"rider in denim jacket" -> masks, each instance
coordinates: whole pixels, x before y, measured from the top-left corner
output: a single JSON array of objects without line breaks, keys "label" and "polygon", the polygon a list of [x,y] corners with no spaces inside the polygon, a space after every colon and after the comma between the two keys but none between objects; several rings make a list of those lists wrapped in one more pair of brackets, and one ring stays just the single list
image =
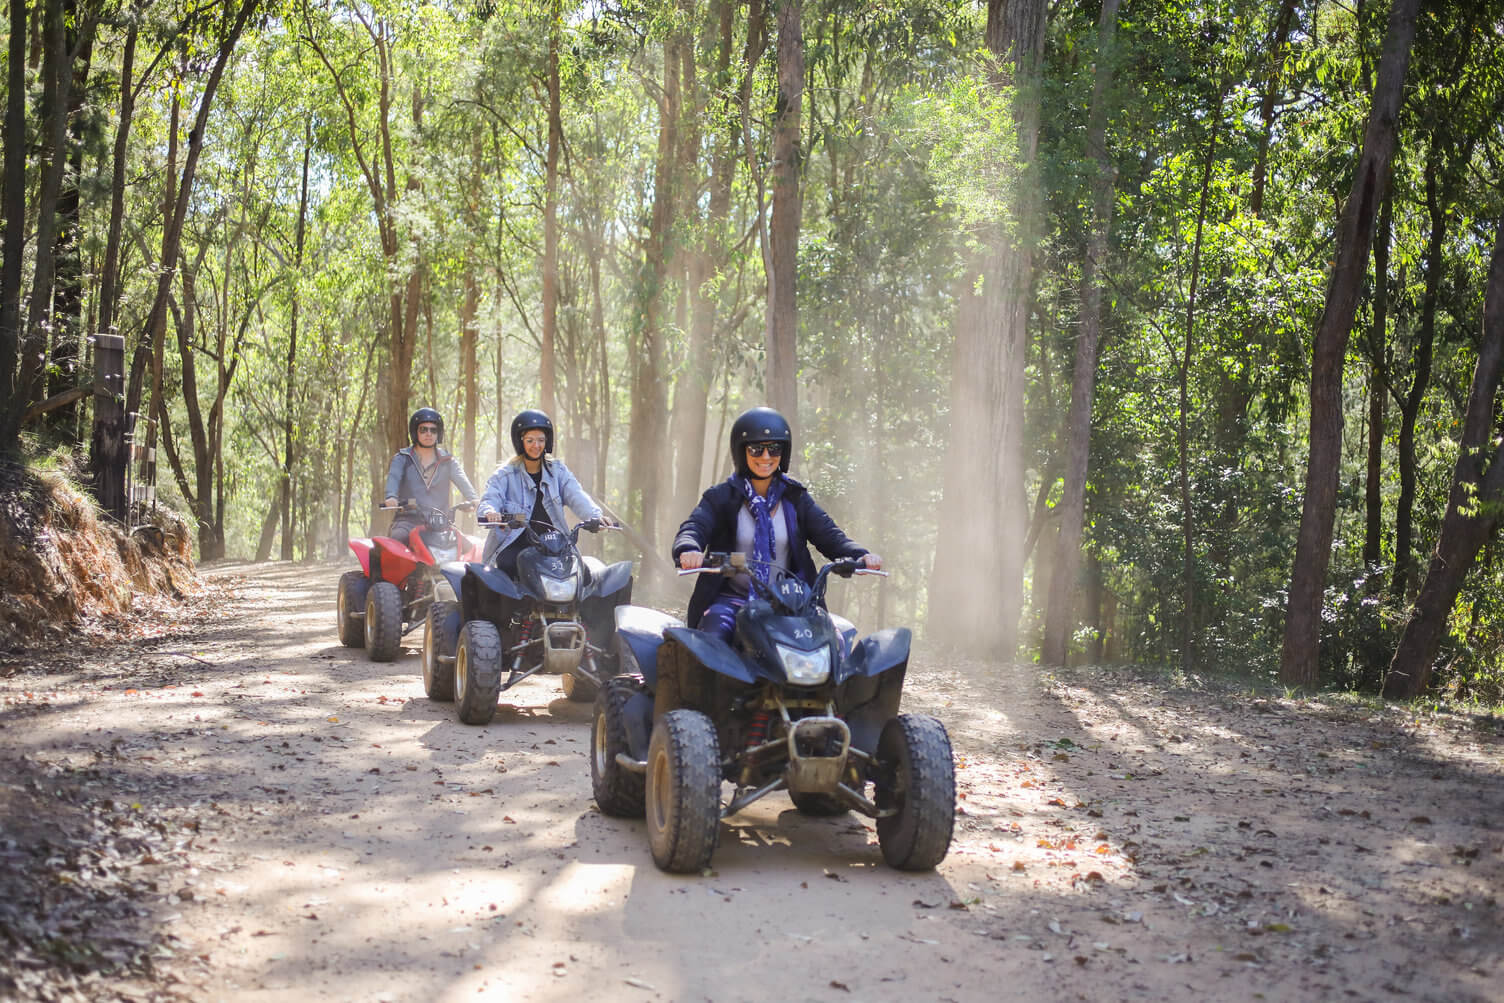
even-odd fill
[{"label": "rider in denim jacket", "polygon": [[[497,469],[487,481],[477,512],[480,522],[499,514],[524,514],[532,520],[535,529],[541,529],[540,523],[546,523],[561,531],[567,529],[566,507],[582,520],[603,519],[603,513],[562,461],[549,458],[554,446],[553,423],[543,411],[529,409],[518,414],[511,424],[511,438],[517,455]],[[485,549],[487,559],[500,550],[496,565],[515,577],[517,555],[526,544],[524,530],[498,527],[492,530]]]}]

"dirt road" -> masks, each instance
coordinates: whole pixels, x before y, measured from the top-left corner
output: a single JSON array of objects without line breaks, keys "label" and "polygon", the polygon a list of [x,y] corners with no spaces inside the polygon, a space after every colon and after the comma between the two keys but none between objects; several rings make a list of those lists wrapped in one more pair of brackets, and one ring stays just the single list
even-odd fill
[{"label": "dirt road", "polygon": [[[711,875],[673,878],[652,867],[642,823],[600,816],[589,797],[588,706],[567,703],[555,679],[530,679],[506,694],[492,724],[474,729],[423,696],[415,647],[383,665],[336,643],[332,600],[338,568],[276,565],[216,567],[194,613],[123,646],[60,652],[0,668],[0,762],[11,780],[0,793],[0,863],[63,875],[0,917],[36,935],[0,965],[1,985],[22,998],[70,988],[86,998],[639,1001],[1118,999],[1501,999],[1501,924],[1497,898],[1504,875],[1504,730],[1496,721],[1428,716],[1352,701],[1293,701],[1209,686],[1172,686],[1105,670],[1060,676],[916,653],[906,706],[939,715],[953,735],[962,801],[952,853],[934,874],[908,875],[885,869],[868,819],[804,819],[777,795],[724,823]],[[57,975],[60,956],[80,971],[131,958],[136,975]]]}]

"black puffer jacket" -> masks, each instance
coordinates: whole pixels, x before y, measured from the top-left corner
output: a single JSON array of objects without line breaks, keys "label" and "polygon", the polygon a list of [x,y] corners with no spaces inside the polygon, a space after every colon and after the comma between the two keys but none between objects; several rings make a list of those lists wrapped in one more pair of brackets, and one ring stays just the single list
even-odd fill
[{"label": "black puffer jacket", "polygon": [[[812,544],[828,559],[861,557],[869,551],[848,538],[830,516],[818,505],[800,482],[784,474],[785,483],[783,511],[788,531],[790,569],[808,584],[813,585],[816,569],[807,547]],[[681,553],[689,550],[727,552],[735,550],[739,510],[746,504],[746,496],[734,475],[704,491],[699,503],[678,531],[671,552],[676,567]],[[697,580],[688,609],[687,624],[695,628],[706,609],[715,599],[726,581],[718,576],[700,575]]]}]

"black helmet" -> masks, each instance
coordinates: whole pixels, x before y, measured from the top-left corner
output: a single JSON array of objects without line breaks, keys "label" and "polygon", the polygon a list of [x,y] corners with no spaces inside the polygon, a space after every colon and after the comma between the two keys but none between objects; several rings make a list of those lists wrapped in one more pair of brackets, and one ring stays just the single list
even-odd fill
[{"label": "black helmet", "polygon": [[527,430],[540,429],[546,433],[544,454],[552,453],[554,448],[554,431],[552,421],[545,412],[535,409],[521,411],[511,422],[511,439],[516,454],[521,456],[524,452],[522,442],[523,435]]},{"label": "black helmet", "polygon": [[765,442],[779,442],[783,447],[779,465],[779,472],[787,473],[792,449],[792,434],[789,424],[779,412],[767,407],[756,407],[742,413],[733,423],[730,434],[730,447],[736,471],[739,475],[748,476],[745,454],[745,446],[752,443]]},{"label": "black helmet", "polygon": [[436,409],[429,407],[424,407],[414,411],[410,418],[408,424],[410,445],[416,446],[418,426],[422,423],[429,422],[436,424],[438,429],[436,444],[444,442],[444,422],[441,415]]}]

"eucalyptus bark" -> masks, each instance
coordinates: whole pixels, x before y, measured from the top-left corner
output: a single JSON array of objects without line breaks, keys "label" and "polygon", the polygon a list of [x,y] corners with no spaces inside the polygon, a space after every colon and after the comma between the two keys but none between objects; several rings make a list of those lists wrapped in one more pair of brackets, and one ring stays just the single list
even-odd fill
[{"label": "eucalyptus bark", "polygon": [[636,500],[641,533],[650,550],[657,551],[663,466],[663,445],[667,430],[667,397],[663,374],[663,333],[660,329],[666,284],[671,256],[669,248],[678,180],[678,126],[681,109],[681,33],[675,32],[664,42],[664,83],[659,100],[660,120],[652,202],[638,291],[642,319],[633,344],[631,376],[632,389],[628,465],[628,491]]},{"label": "eucalyptus bark", "polygon": [[1288,686],[1315,687],[1319,681],[1321,612],[1334,528],[1337,489],[1342,459],[1342,379],[1347,343],[1365,275],[1376,212],[1385,195],[1406,71],[1415,35],[1418,0],[1394,0],[1377,75],[1373,101],[1351,189],[1338,224],[1336,256],[1329,279],[1325,308],[1314,336],[1310,398],[1309,450],[1301,521],[1291,578],[1279,678]]},{"label": "eucalyptus bark", "polygon": [[[1393,211],[1393,198],[1391,194],[1383,200],[1373,253],[1374,265],[1373,322],[1369,332],[1369,348],[1371,375],[1369,383],[1368,448],[1365,484],[1365,527],[1363,557],[1365,567],[1371,573],[1380,563],[1382,551],[1383,512],[1382,495],[1382,467],[1384,438],[1386,430],[1389,374],[1386,359],[1388,348],[1389,261]],[[1370,592],[1375,591],[1379,580],[1375,575],[1370,581]]]},{"label": "eucalyptus bark", "polygon": [[556,415],[556,354],[558,294],[558,163],[563,140],[559,73],[560,17],[559,2],[550,2],[550,22],[546,72],[547,106],[547,144],[545,158],[544,253],[542,272],[542,332],[540,358],[540,398],[542,410],[549,415]]},{"label": "eucalyptus bark", "polygon": [[1504,505],[1504,423],[1498,419],[1497,393],[1504,369],[1504,221],[1496,231],[1485,294],[1482,337],[1464,418],[1462,434],[1447,506],[1438,541],[1382,687],[1384,696],[1396,699],[1413,698],[1425,690],[1458,593],[1479,551],[1498,529]]},{"label": "eucalyptus bark", "polygon": [[1438,191],[1434,159],[1425,174],[1426,204],[1430,226],[1424,264],[1425,275],[1419,328],[1413,354],[1413,373],[1410,388],[1400,402],[1400,426],[1398,440],[1398,457],[1400,489],[1396,507],[1395,538],[1395,566],[1391,586],[1392,595],[1401,602],[1407,599],[1413,561],[1412,554],[1414,530],[1413,515],[1417,477],[1416,425],[1426,393],[1430,389],[1436,328],[1435,323],[1440,282],[1445,265],[1444,246],[1447,233],[1447,215]]},{"label": "eucalyptus bark", "polygon": [[[730,212],[732,184],[737,160],[737,142],[729,98],[713,103],[707,98],[725,78],[730,65],[734,8],[728,0],[712,0],[711,17],[716,29],[715,59],[705,101],[697,90],[689,90],[696,112],[686,117],[689,127],[680,148],[686,150],[685,164],[695,163],[701,136],[694,124],[710,107],[716,109],[710,130],[713,145],[709,173],[709,199],[703,219],[698,219],[698,237],[690,249],[687,273],[690,313],[685,370],[675,383],[674,442],[676,447],[675,490],[676,510],[688,513],[701,491],[709,394],[714,380],[712,350],[719,297],[707,287],[724,261],[725,231]],[[685,185],[684,213],[692,220],[697,214],[698,190]],[[695,60],[691,51],[683,63],[688,72]],[[740,86],[748,87],[751,77],[750,64]]]},{"label": "eucalyptus bark", "polygon": [[290,310],[289,337],[284,374],[284,413],[283,417],[284,451],[280,485],[281,537],[280,558],[285,561],[293,560],[292,509],[292,491],[294,462],[296,366],[301,299],[301,282],[305,245],[311,141],[311,127],[305,130],[305,148],[302,167],[298,215],[295,228],[294,266]]},{"label": "eucalyptus bark", "polygon": [[72,75],[69,58],[65,20],[65,0],[44,0],[42,33],[43,57],[40,76],[42,83],[41,174],[36,201],[36,226],[32,282],[18,389],[24,405],[45,397],[46,363],[48,359],[59,224],[58,211],[65,168],[67,163],[67,124]]},{"label": "eucalyptus bark", "polygon": [[135,93],[132,82],[138,27],[133,19],[127,29],[121,61],[119,115],[113,151],[110,191],[110,211],[104,259],[100,277],[98,329],[105,333],[112,333],[118,296],[117,290],[120,250],[124,217],[124,194],[128,155],[128,145],[135,103]]},{"label": "eucalyptus bark", "polygon": [[3,258],[0,262],[0,424],[0,453],[10,453],[15,447],[20,414],[26,404],[16,386],[16,373],[20,342],[20,297],[22,284],[26,213],[26,139],[25,116],[26,84],[25,72],[27,0],[11,0],[9,6],[9,40],[7,64],[5,126],[3,141],[3,213],[4,221]]},{"label": "eucalyptus bark", "polygon": [[768,237],[768,273],[765,382],[768,403],[797,427],[797,255],[802,212],[801,180],[803,153],[799,146],[805,69],[802,30],[802,0],[777,0],[777,94],[773,125],[772,165],[773,181],[772,209]]},{"label": "eucalyptus bark", "polygon": [[[55,274],[52,298],[52,325],[46,395],[49,399],[77,387],[80,381],[79,364],[84,327],[83,312],[83,267],[81,241],[81,194],[78,185],[83,174],[85,143],[81,132],[87,84],[94,42],[94,19],[91,13],[80,21],[76,3],[69,12],[74,16],[67,30],[68,76],[70,81],[67,94],[66,169],[57,207]],[[52,412],[47,423],[65,438],[71,440],[76,436],[77,406],[71,403]]]},{"label": "eucalyptus bark", "polygon": [[1102,285],[1099,273],[1105,270],[1112,219],[1116,172],[1106,145],[1107,106],[1113,79],[1115,29],[1120,0],[1103,0],[1098,26],[1098,48],[1086,139],[1088,156],[1095,169],[1089,235],[1082,268],[1080,324],[1073,370],[1071,397],[1066,433],[1066,459],[1054,571],[1050,583],[1041,661],[1047,665],[1066,665],[1070,630],[1076,619],[1074,596],[1080,563],[1094,393],[1102,326]]},{"label": "eucalyptus bark", "polygon": [[[181,178],[177,180],[171,161],[177,140],[176,117],[178,105],[174,100],[173,123],[169,138],[168,197],[164,200],[169,210],[164,225],[161,259],[158,265],[157,285],[152,307],[147,320],[142,344],[149,346],[153,380],[153,414],[160,412],[161,380],[161,354],[170,294],[178,263],[182,231],[192,193],[197,166],[213,101],[229,58],[259,0],[243,0],[230,30],[220,43],[214,63],[205,81],[185,155]],[[127,411],[138,411],[141,391],[137,362],[133,362],[131,386],[127,398]]]}]

